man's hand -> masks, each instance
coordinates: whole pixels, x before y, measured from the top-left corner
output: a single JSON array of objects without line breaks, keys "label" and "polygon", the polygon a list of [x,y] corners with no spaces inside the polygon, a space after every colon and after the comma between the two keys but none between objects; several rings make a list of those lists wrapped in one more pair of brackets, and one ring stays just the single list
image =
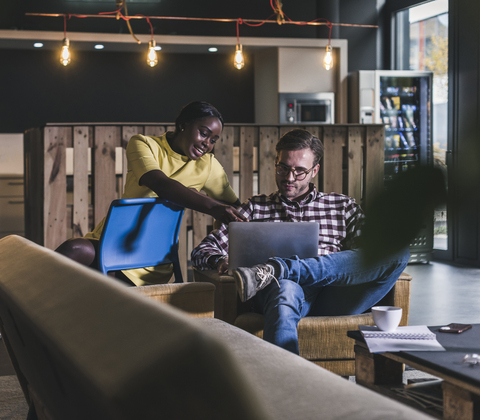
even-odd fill
[{"label": "man's hand", "polygon": [[220,260],[218,266],[217,265],[218,273],[221,274],[227,274],[228,272],[228,257],[223,258],[225,259]]},{"label": "man's hand", "polygon": [[226,274],[228,271],[228,256],[224,255],[214,255],[210,257],[209,257],[207,262],[208,266],[212,269],[217,269],[219,274]]}]

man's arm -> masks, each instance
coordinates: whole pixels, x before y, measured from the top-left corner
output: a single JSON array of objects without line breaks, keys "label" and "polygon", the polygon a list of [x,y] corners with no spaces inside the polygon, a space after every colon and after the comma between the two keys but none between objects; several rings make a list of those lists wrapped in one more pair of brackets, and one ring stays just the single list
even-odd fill
[{"label": "man's arm", "polygon": [[222,224],[220,228],[207,235],[197,247],[192,251],[191,258],[192,265],[196,268],[202,270],[213,269],[217,269],[221,257],[228,258],[228,225]]},{"label": "man's arm", "polygon": [[[192,265],[196,268],[202,270],[214,269],[219,271],[219,273],[225,273],[228,269],[228,225],[222,224],[219,229],[215,230],[205,237],[199,245],[193,249],[191,256]],[[248,220],[251,219],[252,209],[252,204],[248,200],[238,208],[239,213]]]}]

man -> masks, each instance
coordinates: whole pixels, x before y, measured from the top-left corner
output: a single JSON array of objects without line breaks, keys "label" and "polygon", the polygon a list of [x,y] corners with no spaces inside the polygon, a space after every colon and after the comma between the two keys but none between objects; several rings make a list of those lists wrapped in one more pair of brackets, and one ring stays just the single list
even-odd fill
[{"label": "man", "polygon": [[[264,195],[253,196],[240,206],[239,211],[249,220],[293,222],[303,221],[318,222],[320,226],[318,257],[306,259],[292,258],[270,258],[267,263],[248,268],[239,268],[233,272],[241,301],[253,298],[254,310],[265,315],[264,339],[297,354],[299,353],[298,344],[297,325],[302,317],[320,315],[346,315],[363,313],[384,297],[393,286],[407,264],[409,256],[408,249],[384,261],[366,264],[357,243],[364,218],[363,212],[353,198],[334,193],[326,194],[317,191],[311,180],[318,173],[320,161],[323,155],[323,146],[319,139],[306,130],[295,129],[282,136],[276,147],[276,183],[279,190],[268,196]],[[192,264],[199,269],[217,269],[221,274],[228,270],[228,225],[224,225],[209,235],[192,251]]]}]

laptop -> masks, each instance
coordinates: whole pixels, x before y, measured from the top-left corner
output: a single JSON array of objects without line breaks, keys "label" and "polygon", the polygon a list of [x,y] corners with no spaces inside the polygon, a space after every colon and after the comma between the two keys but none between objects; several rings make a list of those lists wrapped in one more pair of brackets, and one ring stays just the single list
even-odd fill
[{"label": "laptop", "polygon": [[249,267],[257,264],[266,263],[269,258],[274,256],[288,258],[296,254],[301,258],[318,257],[319,224],[315,222],[259,222],[251,221],[249,222],[231,222],[229,225],[229,273],[232,274],[233,270],[239,267]]}]

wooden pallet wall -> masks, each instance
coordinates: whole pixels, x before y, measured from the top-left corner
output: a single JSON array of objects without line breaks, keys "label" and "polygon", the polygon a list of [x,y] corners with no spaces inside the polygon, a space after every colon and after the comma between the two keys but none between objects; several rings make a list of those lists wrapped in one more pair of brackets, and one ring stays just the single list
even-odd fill
[{"label": "wooden pallet wall", "polygon": [[[54,249],[68,238],[82,236],[91,230],[106,214],[112,200],[121,197],[126,174],[126,162],[124,150],[131,136],[138,133],[157,136],[174,129],[172,124],[145,125],[141,124],[88,124],[82,125],[70,124],[66,125],[49,125],[28,130],[24,137],[25,177],[25,231],[26,237],[41,245]],[[320,125],[303,127],[318,136],[324,143],[325,153],[316,182],[322,191],[348,194],[365,206],[370,198],[383,187],[384,149],[384,125],[370,125],[350,124],[346,125]],[[291,129],[300,127],[284,126],[238,125],[225,125],[221,140],[215,145],[215,155],[223,166],[232,185],[238,184],[237,193],[242,201],[256,193],[270,193],[276,189],[274,168],[275,146],[280,136]],[[204,238],[213,223],[211,216],[186,210],[180,234],[180,250],[185,280],[190,251]]]}]

